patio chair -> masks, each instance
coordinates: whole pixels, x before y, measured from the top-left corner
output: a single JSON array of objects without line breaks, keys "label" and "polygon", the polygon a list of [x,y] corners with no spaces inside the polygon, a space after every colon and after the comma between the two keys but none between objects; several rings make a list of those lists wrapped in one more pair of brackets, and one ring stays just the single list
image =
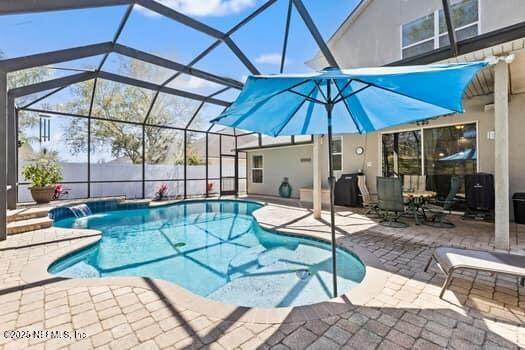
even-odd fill
[{"label": "patio chair", "polygon": [[507,253],[495,252],[481,251],[448,247],[437,247],[434,251],[427,264],[424,270],[426,273],[432,261],[435,260],[438,266],[446,274],[446,280],[442,287],[439,297],[442,298],[444,293],[451,283],[453,272],[459,269],[467,269],[492,273],[498,273],[519,277],[521,286],[525,288],[525,255],[520,255]]},{"label": "patio chair", "polygon": [[426,176],[424,175],[403,175],[403,191],[416,192],[425,191],[426,189]]},{"label": "patio chair", "polygon": [[370,193],[366,185],[366,179],[365,175],[358,175],[358,187],[359,189],[363,207],[366,209],[365,215],[369,215],[373,213],[378,216],[379,216],[378,204],[377,199],[377,195]]},{"label": "patio chair", "polygon": [[404,222],[400,221],[399,219],[405,212],[405,206],[402,191],[402,183],[401,178],[377,177],[377,184],[378,208],[383,220],[379,223],[384,226],[402,228],[409,226]]},{"label": "patio chair", "polygon": [[445,219],[451,213],[453,206],[457,200],[457,195],[461,186],[461,180],[459,176],[452,176],[451,181],[450,190],[447,196],[444,201],[435,200],[428,204],[424,206],[425,215],[427,215],[427,220],[425,220],[425,224],[433,227],[442,228],[453,228],[456,226],[451,222]]}]

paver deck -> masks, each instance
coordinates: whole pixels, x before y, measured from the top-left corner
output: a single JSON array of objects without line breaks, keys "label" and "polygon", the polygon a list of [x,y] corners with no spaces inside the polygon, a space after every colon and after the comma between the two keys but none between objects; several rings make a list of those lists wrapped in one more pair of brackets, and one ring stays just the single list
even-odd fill
[{"label": "paver deck", "polygon": [[[437,297],[444,277],[434,265],[428,273],[423,272],[424,265],[435,246],[446,245],[493,250],[493,224],[455,219],[458,227],[448,230],[412,225],[406,229],[385,228],[353,209],[339,208],[336,219],[339,244],[354,244],[365,248],[378,258],[387,276],[386,284],[371,300],[346,306],[345,313],[309,321],[295,322],[293,318],[276,323],[245,322],[246,308],[233,309],[227,317],[215,317],[205,312],[196,312],[172,302],[164,289],[147,280],[139,287],[123,285],[106,278],[94,286],[53,278],[28,283],[22,279],[21,272],[26,265],[48,255],[97,236],[95,232],[51,228],[9,236],[8,240],[0,243],[0,347],[7,349],[95,348],[100,349],[154,348],[281,349],[431,349],[448,348],[457,349],[506,348],[515,349],[525,346],[525,289],[519,287],[515,278],[477,273],[464,273],[455,278],[443,301]],[[322,220],[313,219],[311,210],[295,202],[270,199],[264,208],[255,213],[256,219],[264,226],[289,232],[316,236],[329,238],[328,213],[324,211]],[[511,224],[512,252],[525,254],[525,227]],[[30,330],[30,337],[12,340],[10,330]],[[40,330],[54,330],[62,332],[53,334],[33,333]]]}]

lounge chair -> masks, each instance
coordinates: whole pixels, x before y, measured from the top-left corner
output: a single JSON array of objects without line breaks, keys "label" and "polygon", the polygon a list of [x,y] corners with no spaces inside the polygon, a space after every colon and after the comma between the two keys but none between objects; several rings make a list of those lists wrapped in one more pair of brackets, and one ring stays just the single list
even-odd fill
[{"label": "lounge chair", "polygon": [[366,180],[365,175],[358,175],[358,187],[359,189],[363,207],[367,210],[365,215],[369,215],[373,213],[379,216],[378,205],[377,199],[374,200],[373,197],[374,195],[370,194],[366,185]]},{"label": "lounge chair", "polygon": [[399,220],[399,219],[405,212],[405,205],[403,197],[401,178],[377,177],[377,185],[378,207],[380,214],[384,219],[379,223],[384,226],[391,227],[403,228],[409,225]]},{"label": "lounge chair", "polygon": [[461,178],[458,176],[452,176],[451,179],[450,191],[444,201],[435,200],[428,204],[424,206],[425,215],[427,216],[427,220],[425,220],[425,224],[433,227],[442,228],[452,228],[456,226],[445,218],[451,213],[453,206],[457,200],[457,195],[461,186]]},{"label": "lounge chair", "polygon": [[441,299],[445,291],[449,286],[452,279],[453,272],[460,269],[467,269],[492,273],[498,273],[510,275],[520,278],[520,284],[525,288],[525,255],[519,255],[507,253],[493,252],[447,247],[437,247],[434,251],[424,270],[426,272],[434,259],[440,268],[446,274],[446,280],[439,295]]}]

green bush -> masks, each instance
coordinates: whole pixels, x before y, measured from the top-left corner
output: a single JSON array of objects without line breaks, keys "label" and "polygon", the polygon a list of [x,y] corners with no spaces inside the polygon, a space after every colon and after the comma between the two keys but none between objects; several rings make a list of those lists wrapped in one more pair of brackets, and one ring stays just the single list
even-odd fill
[{"label": "green bush", "polygon": [[55,184],[62,180],[62,176],[60,167],[56,163],[49,161],[40,161],[36,163],[24,166],[22,173],[23,176],[32,183],[33,186],[38,187],[43,187]]}]

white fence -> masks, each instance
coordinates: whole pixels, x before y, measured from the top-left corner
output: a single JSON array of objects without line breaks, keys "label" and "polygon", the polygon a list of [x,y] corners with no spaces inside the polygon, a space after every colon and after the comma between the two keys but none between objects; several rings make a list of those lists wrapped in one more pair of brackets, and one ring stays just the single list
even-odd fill
[{"label": "white fence", "polygon": [[[130,198],[142,198],[142,164],[136,164],[111,162],[109,163],[92,163],[90,168],[91,186],[91,197],[98,197],[124,195]],[[148,199],[153,197],[161,184],[168,185],[168,196],[184,195],[184,166],[159,164],[151,165],[145,164],[145,195]],[[208,165],[208,183],[206,183],[206,165],[187,165],[187,173],[186,190],[188,196],[202,195],[206,193],[206,187],[210,186],[209,193],[218,193],[220,189],[220,181],[221,171],[219,158],[210,158]],[[88,196],[88,163],[59,162],[62,169],[64,187],[68,190],[69,194],[65,198],[83,198]],[[222,157],[222,177],[235,177],[235,162],[233,157]],[[29,185],[19,185],[18,202],[25,202],[32,201],[30,193],[28,189]],[[239,177],[245,177],[245,159],[239,159]],[[240,181],[240,191],[245,191],[245,181]],[[19,179],[20,183],[27,182],[19,171]],[[19,169],[29,162],[20,161]],[[69,182],[86,182],[84,183],[67,183]]]}]

